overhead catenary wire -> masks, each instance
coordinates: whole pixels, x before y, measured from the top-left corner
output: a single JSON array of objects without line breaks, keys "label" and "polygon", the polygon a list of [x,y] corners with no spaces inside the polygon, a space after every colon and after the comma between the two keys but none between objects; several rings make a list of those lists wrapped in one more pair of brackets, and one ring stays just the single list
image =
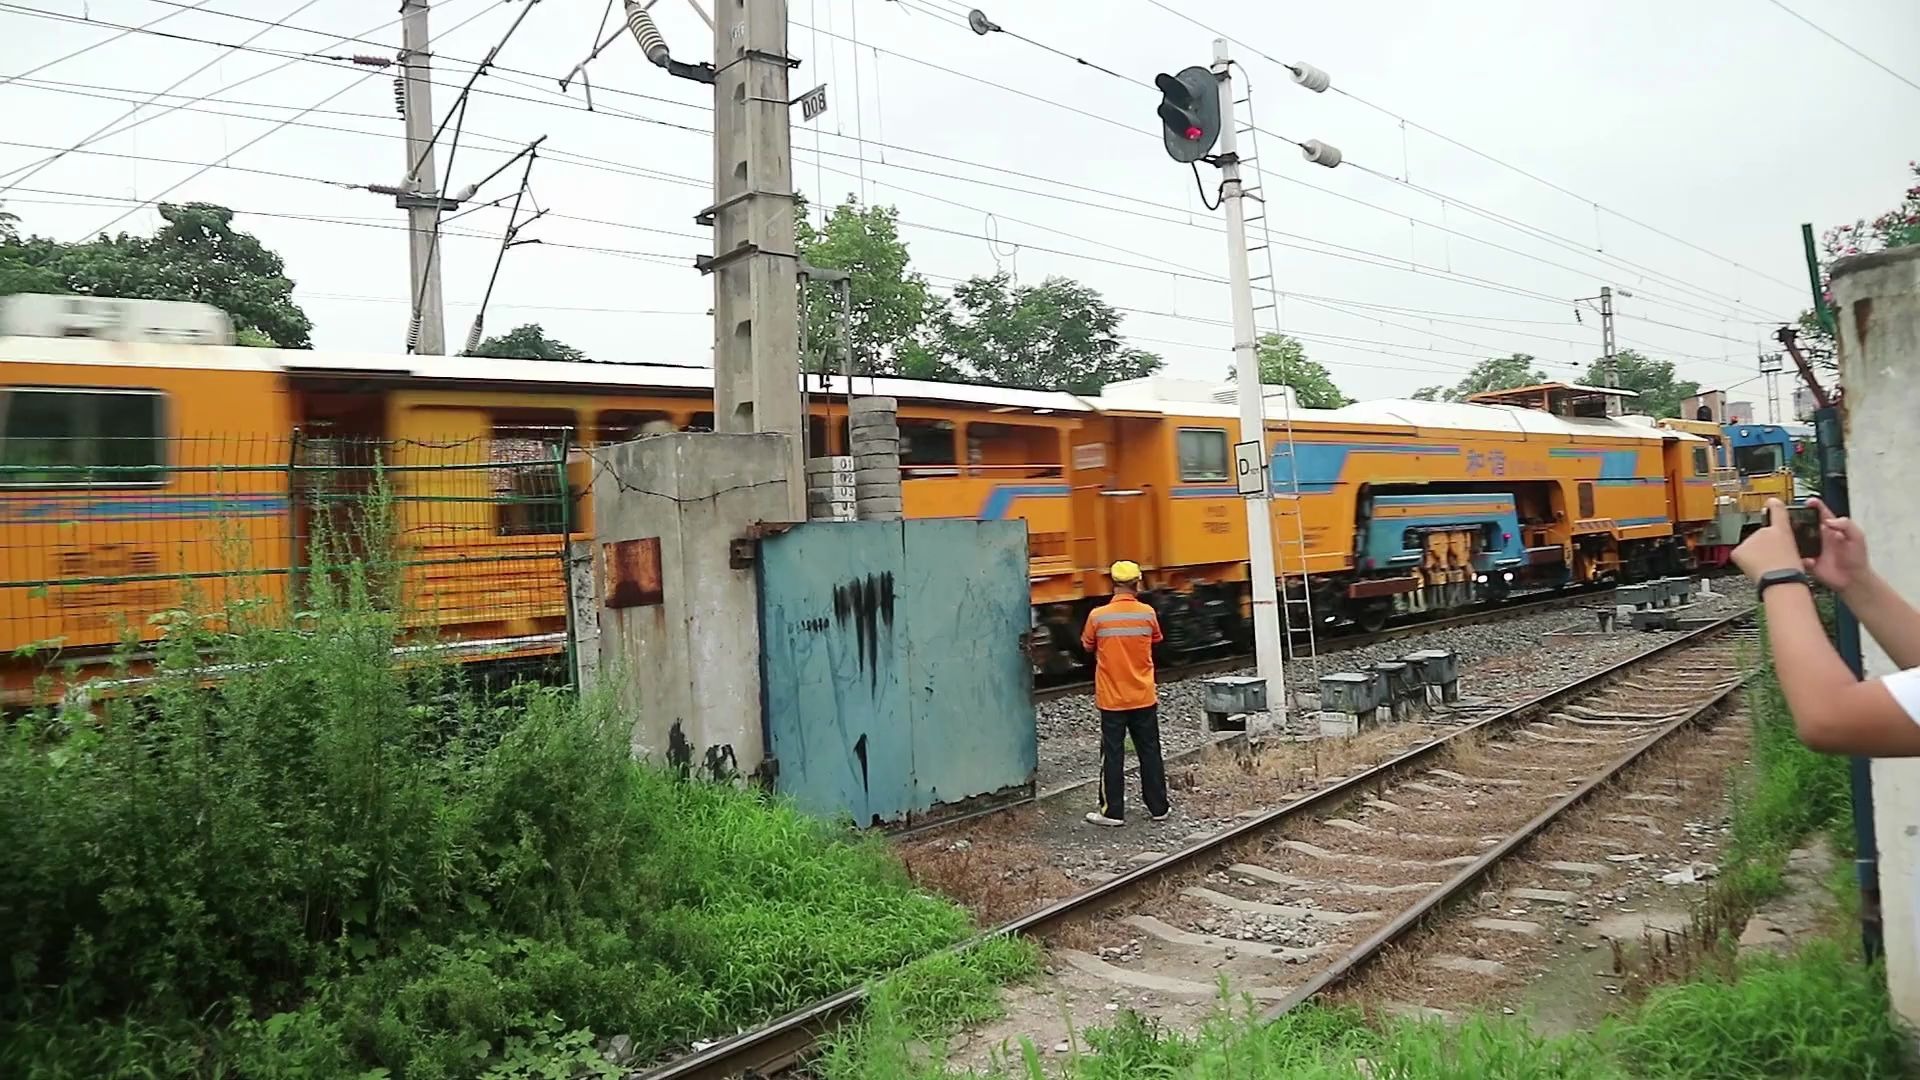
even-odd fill
[{"label": "overhead catenary wire", "polygon": [[[711,134],[705,129],[697,128],[687,125],[681,125],[655,118],[642,116],[638,114],[619,112],[613,112],[608,115],[613,115],[632,120],[674,128],[687,131],[693,133],[704,135]],[[489,91],[482,89],[476,92],[485,93],[489,93],[495,96],[503,97],[510,100],[520,100],[543,104],[558,105],[562,107],[579,108],[570,102],[562,101],[553,101],[541,99],[528,99],[518,95],[506,94],[499,91]],[[1464,239],[1485,244],[1499,249],[1502,246],[1472,235],[1448,229],[1444,226],[1436,226],[1431,223],[1426,223],[1429,227],[1438,228],[1460,236]],[[1362,200],[1336,192],[1329,191],[1318,187],[1314,185],[1304,185],[1313,190],[1320,191],[1324,191],[1328,194],[1364,205],[1373,206],[1364,200]],[[960,72],[954,72],[950,69],[945,68],[938,65],[931,65],[942,70],[948,71],[963,78],[967,78],[973,81],[981,82],[987,85],[997,85]],[[925,151],[920,151],[910,147],[894,147],[895,149],[910,153],[929,154]],[[1133,201],[1148,202],[1145,200],[1139,200],[1133,197],[1121,195],[1110,192],[1102,193],[1112,197],[1126,198]],[[1366,252],[1372,259],[1389,259],[1392,257],[1384,256],[1377,252]],[[1697,308],[1690,308],[1686,306],[1676,306],[1676,310],[1690,310],[1696,313],[1703,313]],[[1062,107],[1072,112],[1084,113],[1084,110],[1073,109],[1072,107],[1063,105]],[[831,37],[838,37],[839,35],[834,34],[831,30],[819,31],[826,34]],[[1397,214],[1397,212],[1389,211],[1384,208],[1375,206],[1374,208],[1383,212]],[[969,163],[981,168],[996,168],[978,163]],[[1044,182],[1053,182],[1051,178],[1035,177]],[[1538,259],[1538,256],[1532,256],[1527,253],[1515,253],[1527,257]],[[1289,177],[1281,177],[1293,183],[1302,183]],[[1167,209],[1171,209],[1180,213],[1182,208],[1168,206]],[[906,57],[907,59],[912,60],[917,63],[925,63],[914,58]],[[836,155],[853,158],[857,155]],[[1654,298],[1648,297],[1651,302],[1660,302]],[[1109,118],[1102,118],[1107,120],[1108,122],[1117,123]],[[927,155],[938,158],[942,156],[935,154]],[[883,50],[876,49],[876,55]],[[1449,276],[1443,272],[1440,276]],[[895,163],[884,163],[891,166]],[[946,160],[962,160],[950,158]],[[893,54],[896,55],[905,56],[905,54]],[[1153,204],[1149,203],[1151,205],[1164,205],[1162,204]],[[1414,272],[1419,272],[1416,267]],[[1460,275],[1452,275],[1456,277],[1460,277]],[[1143,135],[1148,133],[1142,131]],[[1096,189],[1086,189],[1089,190],[1098,190]],[[1361,260],[1365,262],[1370,260]]]},{"label": "overhead catenary wire", "polygon": [[[606,162],[606,159],[598,159],[612,167],[611,171],[627,173],[626,172],[638,171],[649,176],[650,178],[671,180],[676,183],[686,183],[690,186],[703,184],[706,182],[697,178],[681,177],[673,177],[668,174],[654,173],[646,174],[644,170],[635,170],[630,166],[626,166],[625,163],[616,163]],[[1362,261],[1374,258],[1384,258],[1377,253],[1373,252],[1365,252]],[[1112,197],[1134,200],[1135,198],[1131,196],[1124,196],[1117,193],[1108,192],[1103,194]],[[590,156],[582,155],[581,154],[579,164],[586,165],[593,161]],[[924,153],[924,151],[919,151],[909,147],[902,147],[901,149],[909,153]],[[649,122],[655,122],[653,118],[637,117],[632,117]],[[1324,243],[1311,238],[1306,238],[1309,242],[1316,243]],[[1553,302],[1557,303],[1561,302],[1558,297],[1552,297]],[[1044,182],[1050,182],[1050,178],[1039,178]],[[990,167],[974,163],[978,167],[985,168]],[[836,156],[853,157],[855,155],[833,155]],[[1074,253],[1076,257],[1085,257],[1078,253]],[[549,104],[557,104],[554,102],[542,102]],[[1348,249],[1355,251],[1360,251],[1363,249]],[[1312,250],[1314,249],[1308,248],[1302,250]],[[876,50],[876,56],[880,51]],[[889,185],[892,186],[899,187],[899,185]],[[1143,200],[1135,200],[1137,201],[1146,202]],[[1544,296],[1540,299],[1546,300]],[[1400,269],[1396,265],[1395,269]],[[556,155],[560,152],[556,151]]]},{"label": "overhead catenary wire", "polygon": [[192,4],[180,3],[174,5],[176,9],[163,14],[139,26],[126,29],[105,38],[38,64],[18,74],[0,77],[0,86],[4,86],[22,78],[36,74],[81,56],[138,32],[149,29],[188,11],[201,9],[213,0],[194,0]]},{"label": "overhead catenary wire", "polygon": [[[1385,178],[1408,186],[1424,195],[1446,202],[1449,198],[1479,215],[1512,228],[1517,228],[1529,235],[1602,262],[1627,266],[1644,275],[1651,275],[1665,280],[1669,287],[1738,306],[1747,306],[1744,301],[1701,288],[1672,275],[1662,273],[1621,258],[1590,250],[1577,242],[1549,231],[1486,211],[1465,201],[1410,184],[1406,179],[1385,174]],[[1304,142],[1256,126],[1257,132],[1299,147],[1307,160],[1330,167],[1341,165],[1343,157],[1337,149],[1312,138]],[[1262,53],[1263,57],[1287,70],[1294,81],[1312,90],[1326,89],[1330,84],[1326,74],[1311,65],[1302,63],[1284,63]],[[1274,178],[1399,217],[1400,213],[1352,196],[1281,174],[1269,173]],[[1514,251],[1488,240],[1455,230],[1445,225],[1409,219],[1434,229],[1503,250]],[[981,84],[1005,89],[1000,84],[962,72],[956,72],[934,65],[929,65]],[[1062,51],[1023,37],[1019,39],[1054,53]],[[1515,254],[1545,262],[1537,256],[1515,250]],[[1154,133],[1145,129],[1131,129],[1151,137]],[[1382,175],[1378,171],[1356,166],[1373,175]],[[1097,117],[1111,123],[1120,123],[1110,118]],[[997,32],[1008,33],[996,25]],[[1695,313],[1705,313],[1694,306]],[[914,62],[925,63],[912,58],[906,57]]]},{"label": "overhead catenary wire", "polygon": [[[153,102],[161,95],[169,94],[214,66],[237,50],[237,47],[224,49],[214,57],[143,100],[134,104],[120,115],[96,128],[71,145],[42,160],[23,173],[13,176],[0,186],[0,194],[31,179],[76,149],[84,147]],[[291,19],[320,1],[304,0],[281,20]],[[240,45],[247,45],[272,31],[279,23],[271,23],[256,32]]]},{"label": "overhead catenary wire", "polygon": [[1781,0],[1767,0],[1772,4],[1819,34],[1876,68],[1913,89],[1920,90],[1920,83],[1894,69],[1790,7]]},{"label": "overhead catenary wire", "polygon": [[[278,72],[294,64],[311,58],[306,55],[285,59],[283,63],[223,85],[207,93],[187,99],[187,103],[177,103],[132,120],[81,145],[87,145],[123,134],[186,107],[193,102],[205,100]],[[91,25],[101,25],[99,20],[84,20],[36,9],[25,9],[13,4],[0,4],[0,8],[13,9],[23,13],[80,22]],[[226,43],[216,42],[201,38],[171,34],[167,37],[218,47],[227,47]],[[366,33],[371,33],[397,25],[401,20],[397,18],[388,20],[369,29]],[[485,13],[483,8],[446,32],[455,32]],[[144,32],[141,27],[124,27],[125,32]],[[351,71],[351,58],[347,63],[335,65]],[[335,43],[345,42],[347,38],[338,38]]]},{"label": "overhead catenary wire", "polygon": [[[1628,223],[1753,275],[1798,292],[1803,291],[1804,285],[1786,281],[1687,240],[1542,177],[1530,171],[1369,100],[1336,85],[1333,92],[1482,159]],[[1223,38],[1278,66],[1292,68],[1288,64],[1244,40],[1210,26],[1160,0],[1145,0],[1150,4],[1218,37]]]}]

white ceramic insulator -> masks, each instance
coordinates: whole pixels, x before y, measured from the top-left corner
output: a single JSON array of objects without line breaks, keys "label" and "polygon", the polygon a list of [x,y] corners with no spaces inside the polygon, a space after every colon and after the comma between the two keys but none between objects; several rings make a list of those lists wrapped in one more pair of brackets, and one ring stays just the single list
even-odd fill
[{"label": "white ceramic insulator", "polygon": [[1293,80],[1298,84],[1316,93],[1326,92],[1330,85],[1330,76],[1324,71],[1310,64],[1299,62],[1290,69]]},{"label": "white ceramic insulator", "polygon": [[1337,147],[1317,139],[1311,139],[1300,145],[1304,158],[1310,162],[1330,168],[1338,166],[1343,160],[1342,153]]},{"label": "white ceramic insulator", "polygon": [[667,45],[648,12],[633,0],[624,0],[626,24],[650,62],[662,68],[666,67],[670,59],[670,53]]}]

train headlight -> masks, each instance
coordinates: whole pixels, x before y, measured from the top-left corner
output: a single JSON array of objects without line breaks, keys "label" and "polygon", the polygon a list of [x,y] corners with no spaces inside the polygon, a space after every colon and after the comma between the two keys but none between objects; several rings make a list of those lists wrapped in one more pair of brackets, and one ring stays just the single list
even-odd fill
[{"label": "train headlight", "polygon": [[1475,579],[1476,583],[1484,584],[1488,582],[1488,577],[1485,575],[1477,575]]},{"label": "train headlight", "polygon": [[1503,581],[1510,583],[1514,580],[1514,576],[1512,572],[1505,572],[1503,575]]}]

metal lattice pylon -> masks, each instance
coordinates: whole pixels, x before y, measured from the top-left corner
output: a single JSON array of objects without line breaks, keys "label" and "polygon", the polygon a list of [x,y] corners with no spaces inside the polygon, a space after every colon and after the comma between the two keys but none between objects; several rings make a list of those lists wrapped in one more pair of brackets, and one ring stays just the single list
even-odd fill
[{"label": "metal lattice pylon", "polygon": [[[1316,620],[1308,574],[1308,556],[1293,427],[1294,392],[1289,385],[1282,394],[1281,439],[1270,456],[1268,480],[1273,511],[1279,527],[1274,538],[1283,630],[1290,658],[1307,660],[1311,686],[1317,688],[1319,679],[1316,636]],[[1259,233],[1249,236],[1249,283],[1256,294],[1254,308],[1258,339],[1280,332],[1280,295],[1276,287],[1272,237],[1268,224],[1268,208],[1251,80],[1246,80],[1247,96],[1236,100],[1235,117],[1246,116],[1245,122],[1236,121],[1237,144],[1250,147],[1253,154],[1241,157],[1241,164],[1252,169],[1254,186],[1243,189],[1243,197],[1255,200],[1255,214],[1245,219],[1250,233],[1256,225]],[[1260,395],[1264,428],[1265,389],[1255,388]],[[1284,489],[1275,481],[1284,479]]]}]

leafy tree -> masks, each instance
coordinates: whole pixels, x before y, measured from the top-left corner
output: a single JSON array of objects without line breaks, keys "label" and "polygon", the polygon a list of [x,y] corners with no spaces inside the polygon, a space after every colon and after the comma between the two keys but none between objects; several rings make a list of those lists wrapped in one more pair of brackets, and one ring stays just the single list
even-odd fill
[{"label": "leafy tree", "polygon": [[530,323],[518,327],[505,334],[485,339],[470,355],[481,357],[560,361],[590,361],[588,357],[580,350],[547,336],[539,323]]},{"label": "leafy tree", "polygon": [[252,329],[287,348],[311,348],[311,322],[293,298],[293,283],[286,275],[282,258],[249,233],[233,228],[233,211],[210,203],[160,204],[164,225],[150,238],[121,233],[72,244],[19,233],[15,218],[0,223],[0,293],[45,292],[206,303],[226,311],[239,330]]},{"label": "leafy tree", "polygon": [[[1699,393],[1699,384],[1691,380],[1676,380],[1672,362],[1652,359],[1632,349],[1618,351],[1614,356],[1619,388],[1635,391],[1639,396],[1633,406],[1639,411],[1655,417],[1678,417],[1683,399]],[[1594,360],[1584,378],[1589,385],[1605,385],[1606,367],[1604,360]]]},{"label": "leafy tree", "polygon": [[964,376],[1014,386],[1093,395],[1110,382],[1149,375],[1163,366],[1158,355],[1126,345],[1119,335],[1120,316],[1094,289],[1065,278],[1052,276],[1035,286],[1015,286],[1005,273],[969,279],[954,290],[951,304],[936,315],[933,329],[937,362]]},{"label": "leafy tree", "polygon": [[[1330,373],[1323,365],[1306,357],[1303,343],[1290,335],[1269,333],[1261,335],[1257,343],[1257,358],[1260,382],[1265,385],[1283,385],[1293,388],[1296,401],[1303,407],[1321,409],[1339,408],[1351,402],[1336,386]],[[1229,365],[1228,379],[1237,379],[1237,368]]]},{"label": "leafy tree", "polygon": [[1479,363],[1459,382],[1449,389],[1438,386],[1423,387],[1412,395],[1415,400],[1463,401],[1474,394],[1536,384],[1546,381],[1547,375],[1536,367],[1537,361],[1531,354],[1515,353],[1505,357],[1490,358]]},{"label": "leafy tree", "polygon": [[[924,377],[930,358],[919,340],[934,303],[923,276],[910,270],[908,249],[898,236],[898,209],[886,206],[862,206],[851,196],[831,212],[823,226],[817,227],[808,219],[804,200],[796,208],[796,242],[800,254],[817,267],[849,271],[850,309],[846,319],[847,338],[852,352],[852,370],[858,373],[893,373],[911,365],[923,370],[912,377]],[[841,315],[836,290],[825,283],[809,288],[807,302],[807,371],[838,370]]]},{"label": "leafy tree", "polygon": [[[1821,247],[1828,263],[1821,268],[1821,290],[1830,305],[1832,301],[1828,268],[1832,261],[1842,257],[1920,244],[1920,161],[1909,161],[1910,182],[1897,206],[1869,221],[1863,219],[1827,230],[1822,236]],[[1838,369],[1834,339],[1809,308],[1798,317],[1802,351],[1816,364],[1831,370]]]}]

